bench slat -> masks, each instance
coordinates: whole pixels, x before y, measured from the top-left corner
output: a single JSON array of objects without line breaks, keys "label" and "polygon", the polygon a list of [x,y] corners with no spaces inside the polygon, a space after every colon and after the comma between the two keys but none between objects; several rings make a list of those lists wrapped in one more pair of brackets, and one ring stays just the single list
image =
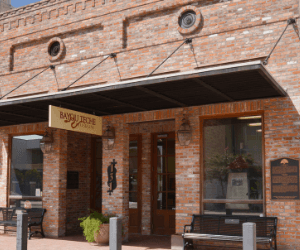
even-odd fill
[{"label": "bench slat", "polygon": [[[203,234],[185,233],[184,235],[183,233],[183,238],[188,239],[200,239],[205,240],[203,239],[210,240],[214,240],[233,241],[243,241],[243,237],[241,236],[235,236],[221,235]],[[257,243],[269,243],[270,239],[269,238],[261,237],[257,237],[256,240]]]},{"label": "bench slat", "polygon": [[184,246],[193,245],[193,242],[190,240],[207,240],[224,241],[228,241],[243,242],[243,223],[252,222],[256,224],[256,242],[265,244],[270,243],[270,250],[275,243],[275,250],[276,248],[276,237],[277,217],[264,217],[254,216],[240,215],[242,216],[234,215],[227,216],[223,215],[193,215],[192,224],[184,226],[184,230],[187,230],[182,235],[184,242]]}]

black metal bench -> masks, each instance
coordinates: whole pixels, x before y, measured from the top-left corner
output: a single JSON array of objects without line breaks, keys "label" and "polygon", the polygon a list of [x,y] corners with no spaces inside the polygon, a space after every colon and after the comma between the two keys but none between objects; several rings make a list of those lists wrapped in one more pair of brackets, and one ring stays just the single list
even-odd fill
[{"label": "black metal bench", "polygon": [[193,215],[192,221],[191,225],[184,225],[184,233],[182,234],[183,240],[183,250],[193,248],[193,240],[205,240],[224,241],[228,241],[243,242],[243,223],[247,222],[251,222],[256,223],[256,242],[263,244],[270,244],[270,250],[277,250],[276,237],[277,221],[277,217],[269,217],[247,216],[238,216],[230,215],[232,216],[218,215]]},{"label": "black metal bench", "polygon": [[[0,208],[0,212],[2,215],[2,221],[1,219],[0,221],[0,226],[9,227],[17,227],[17,215],[18,211],[23,213],[27,213],[28,215],[28,223],[29,233],[28,238],[30,239],[33,234],[35,234],[39,233],[44,237],[45,237],[42,226],[44,215],[46,211],[46,209],[38,208],[24,209],[26,208]],[[40,227],[40,231],[33,231],[32,233],[32,227]],[[9,231],[13,231],[11,230],[6,230]],[[1,216],[0,214],[0,220]]]}]

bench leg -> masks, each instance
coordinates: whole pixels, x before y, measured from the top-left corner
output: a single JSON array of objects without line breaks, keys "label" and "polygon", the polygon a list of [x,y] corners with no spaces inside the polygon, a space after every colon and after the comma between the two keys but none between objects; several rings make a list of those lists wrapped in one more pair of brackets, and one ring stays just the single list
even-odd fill
[{"label": "bench leg", "polygon": [[45,236],[43,230],[42,224],[41,226],[41,234],[44,239]]},{"label": "bench leg", "polygon": [[183,237],[183,250],[193,249],[193,244],[189,241],[191,240],[187,240],[187,242]]},{"label": "bench leg", "polygon": [[29,232],[28,239],[30,240],[32,235],[31,231],[31,227],[29,225]]}]

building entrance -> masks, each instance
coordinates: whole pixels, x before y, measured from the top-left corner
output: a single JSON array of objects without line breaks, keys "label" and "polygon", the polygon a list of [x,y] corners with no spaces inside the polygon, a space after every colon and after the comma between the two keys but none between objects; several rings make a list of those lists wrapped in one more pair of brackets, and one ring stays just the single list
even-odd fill
[{"label": "building entrance", "polygon": [[93,151],[93,160],[91,178],[91,209],[93,209],[99,212],[101,212],[102,208],[102,139],[100,138],[95,138],[92,145],[94,150]]},{"label": "building entrance", "polygon": [[161,235],[170,235],[175,233],[175,193],[176,195],[175,188],[175,132],[170,132],[172,133],[156,134],[153,135],[153,161],[153,188],[152,186],[153,194],[152,217],[152,221],[153,229],[151,233]]},{"label": "building entrance", "polygon": [[141,135],[130,135],[129,154],[129,233],[141,233],[141,184],[142,186],[141,179]]}]

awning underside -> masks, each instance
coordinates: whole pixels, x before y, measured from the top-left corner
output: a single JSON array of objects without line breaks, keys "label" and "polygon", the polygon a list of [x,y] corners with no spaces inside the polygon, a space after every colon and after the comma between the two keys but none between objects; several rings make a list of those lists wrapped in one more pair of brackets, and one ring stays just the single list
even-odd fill
[{"label": "awning underside", "polygon": [[48,121],[48,106],[52,105],[101,116],[137,112],[192,106],[265,98],[282,97],[287,95],[284,91],[269,74],[261,63],[257,64],[225,68],[200,71],[192,74],[184,75],[177,74],[172,76],[157,78],[146,78],[130,82],[126,81],[124,84],[120,84],[96,88],[88,88],[76,91],[66,91],[55,94],[36,97],[7,100],[0,102],[0,126],[5,126],[19,124],[42,122]]}]

